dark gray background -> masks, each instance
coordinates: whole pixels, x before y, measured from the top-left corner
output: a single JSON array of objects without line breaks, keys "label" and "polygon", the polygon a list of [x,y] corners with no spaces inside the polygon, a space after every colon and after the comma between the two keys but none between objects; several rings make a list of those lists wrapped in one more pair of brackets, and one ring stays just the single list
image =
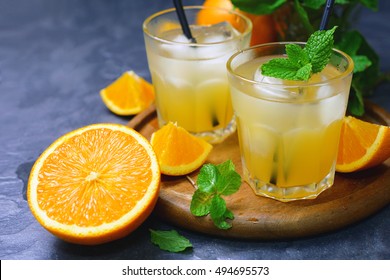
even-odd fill
[{"label": "dark gray background", "polygon": [[[140,228],[124,239],[100,246],[88,247],[69,244],[58,239],[42,228],[30,213],[25,197],[26,181],[33,163],[49,144],[62,135],[79,127],[93,123],[108,122],[126,124],[130,118],[119,117],[109,112],[100,99],[99,91],[127,70],[133,70],[150,81],[150,75],[148,71],[141,24],[145,18],[156,11],[172,6],[171,1],[141,0],[118,0],[112,1],[94,0],[0,0],[0,259],[7,259],[390,259],[390,206],[364,220],[335,232],[307,238],[279,241],[252,241],[228,239],[208,236],[178,228],[159,220],[152,215]],[[390,71],[390,48],[389,31],[390,1],[381,0],[380,11],[376,13],[364,9],[359,27],[381,58],[381,69]],[[162,251],[150,242],[149,229],[176,229],[193,243],[194,248],[183,253],[175,254]],[[372,99],[390,112],[390,88],[389,84],[379,87]],[[201,4],[202,0],[184,1],[185,4]]]}]

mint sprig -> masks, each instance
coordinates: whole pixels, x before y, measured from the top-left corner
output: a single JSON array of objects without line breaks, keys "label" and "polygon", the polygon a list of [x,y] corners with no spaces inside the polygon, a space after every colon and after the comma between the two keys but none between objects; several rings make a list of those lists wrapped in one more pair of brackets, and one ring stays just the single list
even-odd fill
[{"label": "mint sprig", "polygon": [[329,62],[334,42],[333,36],[337,26],[336,26],[331,29],[324,31],[317,31],[312,34],[308,40],[304,48],[302,48],[295,44],[290,44],[286,45],[286,50],[287,58],[276,58],[269,61],[261,66],[262,75],[287,80],[307,81],[311,76],[312,74],[321,72]]},{"label": "mint sprig", "polygon": [[235,170],[235,166],[231,160],[228,160],[218,165],[208,164],[203,165],[198,176],[196,183],[198,188],[193,195],[190,207],[191,213],[196,216],[205,216],[209,214],[215,226],[221,229],[229,229],[232,225],[225,220],[230,219],[235,219],[233,214],[228,208],[227,210],[226,202],[222,196],[227,196],[237,192],[241,184],[241,177]]},{"label": "mint sprig", "polygon": [[175,253],[183,251],[188,248],[192,247],[192,245],[188,239],[181,235],[176,231],[174,230],[166,231],[158,230],[154,230],[150,229],[151,235],[151,242],[156,245],[159,246],[160,249]]}]

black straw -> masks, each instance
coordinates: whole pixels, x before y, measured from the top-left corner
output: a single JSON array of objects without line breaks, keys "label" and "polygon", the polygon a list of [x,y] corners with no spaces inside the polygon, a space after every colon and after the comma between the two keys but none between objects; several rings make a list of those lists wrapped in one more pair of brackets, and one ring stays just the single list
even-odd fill
[{"label": "black straw", "polygon": [[320,26],[320,30],[325,30],[327,26],[329,20],[330,14],[333,8],[334,0],[327,0],[324,12]]},{"label": "black straw", "polygon": [[196,41],[193,37],[190,30],[186,16],[184,12],[183,6],[181,0],[173,0],[180,23],[184,34],[191,42],[196,43]]}]

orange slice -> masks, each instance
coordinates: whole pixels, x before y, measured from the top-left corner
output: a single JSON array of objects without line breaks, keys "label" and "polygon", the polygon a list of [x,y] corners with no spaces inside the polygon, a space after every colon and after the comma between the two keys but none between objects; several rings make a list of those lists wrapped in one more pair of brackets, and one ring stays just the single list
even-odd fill
[{"label": "orange slice", "polygon": [[212,149],[212,145],[202,139],[195,137],[183,128],[176,125],[170,122],[154,133],[151,138],[151,143],[155,151],[160,165],[161,173],[168,175],[177,176],[188,174],[197,169],[205,162],[209,154]]},{"label": "orange slice", "polygon": [[107,124],[95,124],[78,129],[62,136],[47,148],[37,160],[32,169],[28,183],[28,203],[33,214],[41,225],[56,236],[69,242],[81,244],[100,244],[124,237],[134,230],[149,216],[158,198],[160,174],[157,158],[149,142],[136,131],[123,125]]},{"label": "orange slice", "polygon": [[118,115],[125,116],[137,114],[152,104],[155,98],[153,86],[148,82],[136,74],[132,70],[124,73],[116,80],[108,86],[100,91],[101,98],[109,110]]},{"label": "orange slice", "polygon": [[366,169],[380,164],[390,157],[390,127],[371,123],[349,116],[344,118],[340,139],[339,149],[336,168],[337,172],[351,172]]}]

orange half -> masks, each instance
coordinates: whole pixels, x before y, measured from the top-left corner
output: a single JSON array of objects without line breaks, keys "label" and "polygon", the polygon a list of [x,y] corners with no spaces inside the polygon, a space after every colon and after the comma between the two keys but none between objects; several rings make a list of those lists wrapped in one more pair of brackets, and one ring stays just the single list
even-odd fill
[{"label": "orange half", "polygon": [[149,216],[158,198],[160,177],[159,167],[156,156],[149,142],[136,131],[123,125],[107,124],[97,124],[84,127],[71,132],[61,137],[48,147],[37,160],[32,169],[28,183],[28,203],[33,214],[42,226],[58,237],[73,243],[93,245],[103,243],[124,237],[134,230]]}]

